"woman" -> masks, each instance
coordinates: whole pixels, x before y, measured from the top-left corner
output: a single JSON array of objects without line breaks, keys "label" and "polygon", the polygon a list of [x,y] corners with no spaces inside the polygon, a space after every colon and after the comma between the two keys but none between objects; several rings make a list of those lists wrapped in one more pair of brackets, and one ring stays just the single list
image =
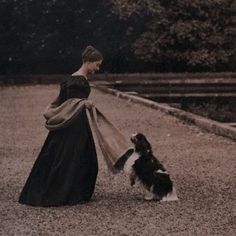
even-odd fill
[{"label": "woman", "polygon": [[[38,206],[51,206],[72,205],[86,202],[90,200],[94,191],[97,176],[98,168],[97,158],[95,146],[92,134],[86,114],[86,110],[84,107],[68,127],[58,130],[50,131],[47,137],[39,155],[34,165],[23,189],[20,195],[19,202],[23,204]],[[98,71],[103,59],[101,53],[90,45],[82,52],[82,59],[83,63],[79,70],[74,73],[66,80],[61,83],[60,92],[57,101],[61,104],[71,98],[76,98],[87,99],[90,93],[90,86],[87,80],[87,75],[94,73]],[[86,100],[85,105],[87,108],[91,108],[92,104],[89,100]]]}]

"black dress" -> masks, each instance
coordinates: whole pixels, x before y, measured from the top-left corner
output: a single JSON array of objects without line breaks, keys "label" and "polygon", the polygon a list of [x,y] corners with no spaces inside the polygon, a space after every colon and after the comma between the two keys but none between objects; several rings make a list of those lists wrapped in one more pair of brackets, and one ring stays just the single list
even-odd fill
[{"label": "black dress", "polygon": [[[86,110],[84,109],[70,126],[56,131],[50,131],[22,191],[20,195],[19,202],[25,204],[36,206],[51,206],[72,205],[89,201],[94,191],[98,169],[98,164],[95,146],[88,120],[86,114]],[[59,97],[61,103],[70,98],[87,98],[90,93],[90,87],[88,81],[82,76],[70,76],[67,80],[62,82]]]}]

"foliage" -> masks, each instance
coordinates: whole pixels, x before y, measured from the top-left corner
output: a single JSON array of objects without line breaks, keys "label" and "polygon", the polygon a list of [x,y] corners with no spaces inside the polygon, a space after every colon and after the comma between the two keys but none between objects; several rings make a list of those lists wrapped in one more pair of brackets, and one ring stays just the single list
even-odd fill
[{"label": "foliage", "polygon": [[123,39],[126,28],[116,15],[112,14],[109,6],[102,1],[84,0],[50,0],[46,1],[26,0],[0,0],[1,4],[0,15],[2,23],[0,27],[1,34],[0,35],[1,73],[43,73],[71,73],[74,69],[78,67],[81,61],[80,54],[84,47],[90,44],[101,50],[105,58],[105,67],[112,70],[121,54],[125,54],[128,47]]},{"label": "foliage", "polygon": [[236,60],[235,61],[236,51],[236,28],[235,26],[236,20],[233,16],[235,13],[235,0],[167,0],[113,0],[113,8],[114,12],[124,19],[128,19],[138,15],[141,22],[144,16],[146,20],[146,29],[138,36],[133,44],[134,53],[140,58],[150,62],[163,63],[167,64],[175,70],[179,70],[177,68],[196,71],[207,70],[215,71],[230,70],[235,70]]},{"label": "foliage", "polygon": [[236,19],[233,15],[236,8],[235,0],[108,0],[95,1],[91,0],[50,0],[46,1],[28,0],[0,0],[0,54],[1,74],[24,73],[70,73],[77,69],[81,61],[80,55],[83,48],[90,44],[101,50],[105,58],[102,70],[112,72],[141,72],[150,71],[154,72],[173,71],[235,71],[236,59],[236,29],[235,25]]}]

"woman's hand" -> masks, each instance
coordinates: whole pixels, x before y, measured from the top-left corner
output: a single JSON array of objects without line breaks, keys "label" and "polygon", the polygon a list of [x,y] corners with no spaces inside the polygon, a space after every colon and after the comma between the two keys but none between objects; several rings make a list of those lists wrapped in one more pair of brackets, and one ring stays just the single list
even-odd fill
[{"label": "woman's hand", "polygon": [[88,109],[92,109],[94,105],[93,105],[92,101],[88,100],[85,100],[85,104],[84,102],[86,108]]}]

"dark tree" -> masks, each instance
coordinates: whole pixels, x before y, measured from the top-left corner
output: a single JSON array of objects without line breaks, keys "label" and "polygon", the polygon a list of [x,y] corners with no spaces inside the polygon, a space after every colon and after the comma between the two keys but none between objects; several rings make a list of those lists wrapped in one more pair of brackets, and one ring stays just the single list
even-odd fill
[{"label": "dark tree", "polygon": [[1,20],[0,33],[1,74],[6,73],[70,73],[81,64],[80,54],[84,47],[91,44],[101,50],[104,55],[105,61],[104,60],[103,70],[116,71],[126,64],[124,58],[127,57],[129,47],[125,39],[126,26],[119,18],[111,12],[110,5],[105,4],[106,1],[80,0],[50,0],[46,1],[28,0],[0,0],[1,5],[0,10],[0,18]]},{"label": "dark tree", "polygon": [[[235,70],[236,41],[235,28],[236,24],[235,19],[235,0],[143,0],[113,0],[113,11],[123,19],[129,19],[135,16],[139,16],[139,20],[141,23],[144,17],[146,21],[146,28],[136,38],[132,45],[134,53],[137,57],[149,62],[155,62],[160,64],[165,70],[184,71],[182,70],[199,71],[210,71]],[[136,27],[140,27],[137,23]]]}]

